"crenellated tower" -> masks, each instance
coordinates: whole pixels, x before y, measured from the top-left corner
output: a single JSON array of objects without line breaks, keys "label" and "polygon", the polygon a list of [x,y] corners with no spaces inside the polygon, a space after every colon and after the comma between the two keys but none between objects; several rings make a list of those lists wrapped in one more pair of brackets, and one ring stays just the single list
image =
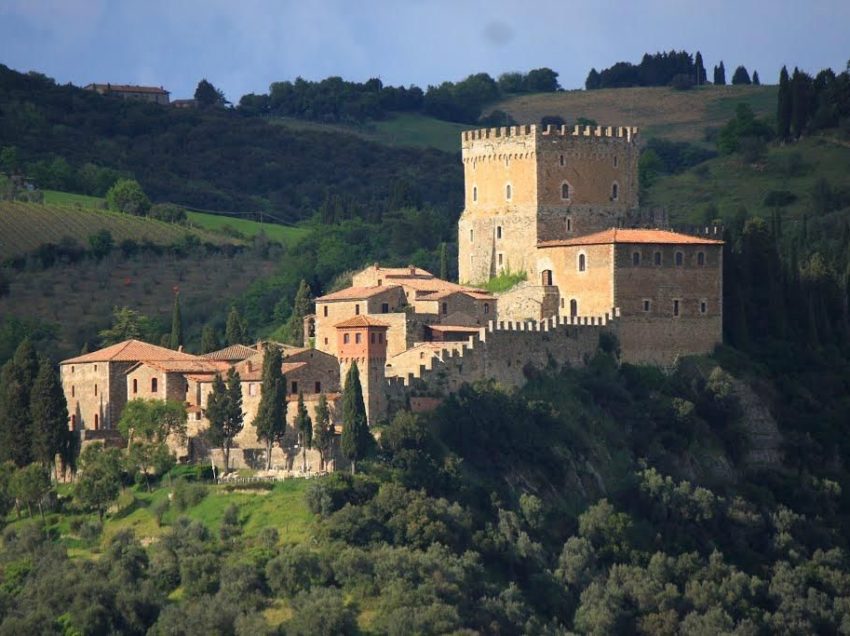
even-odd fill
[{"label": "crenellated tower", "polygon": [[374,425],[386,416],[385,368],[387,357],[387,338],[388,324],[364,315],[358,315],[335,325],[337,336],[337,353],[340,365],[340,377],[344,380],[352,364],[356,362],[369,424]]},{"label": "crenellated tower", "polygon": [[639,203],[637,127],[585,126],[565,127],[523,125],[462,132],[462,156],[465,178],[465,206],[459,224],[459,273],[461,282],[483,282],[505,270],[526,271],[531,279],[536,276],[536,249],[539,241],[567,239],[622,225]]}]

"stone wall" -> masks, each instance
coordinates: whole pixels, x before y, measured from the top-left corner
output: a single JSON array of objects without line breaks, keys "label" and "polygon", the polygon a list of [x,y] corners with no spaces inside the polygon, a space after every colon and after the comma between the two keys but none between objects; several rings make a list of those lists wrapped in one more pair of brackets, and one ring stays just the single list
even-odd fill
[{"label": "stone wall", "polygon": [[[561,303],[560,314],[568,316],[572,314],[571,300],[577,301],[577,315],[600,315],[617,305],[614,295],[614,280],[613,245],[601,245],[562,246],[539,249],[537,266],[540,271],[548,270],[552,272],[552,282],[559,290]],[[585,256],[585,270],[580,272],[579,265],[580,254]]]},{"label": "stone wall", "polygon": [[112,428],[117,425],[117,421],[127,400],[126,384],[124,375],[132,363],[113,363],[100,361],[95,363],[77,363],[60,365],[60,377],[69,412],[69,425],[78,430],[86,429],[91,430]]},{"label": "stone wall", "polygon": [[535,282],[525,281],[502,293],[498,294],[498,321],[505,321],[522,322],[529,321],[540,321],[558,314],[560,305],[559,300],[560,296],[557,286],[541,285]]}]

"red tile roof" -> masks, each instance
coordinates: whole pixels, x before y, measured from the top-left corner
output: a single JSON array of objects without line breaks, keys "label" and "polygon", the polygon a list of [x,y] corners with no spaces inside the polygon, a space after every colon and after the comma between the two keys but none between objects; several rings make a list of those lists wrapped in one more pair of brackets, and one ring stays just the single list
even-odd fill
[{"label": "red tile roof", "polygon": [[390,328],[388,324],[364,315],[358,315],[343,321],[334,325],[334,327],[339,328],[368,327]]},{"label": "red tile roof", "polygon": [[396,290],[400,289],[400,285],[391,285],[387,286],[350,287],[325,295],[316,299],[318,301],[355,300],[360,300],[369,298],[391,290]]},{"label": "red tile roof", "polygon": [[478,300],[495,300],[495,297],[485,292],[478,291],[474,291],[467,289],[447,289],[439,291],[425,294],[418,297],[417,300],[423,300],[427,301],[431,300],[439,300],[455,294],[463,294]]},{"label": "red tile roof", "polygon": [[479,327],[457,326],[453,325],[428,325],[428,328],[433,331],[442,332],[453,332],[474,333],[478,333],[481,328]]},{"label": "red tile roof", "polygon": [[240,344],[235,344],[216,351],[203,354],[200,357],[210,360],[216,360],[237,361],[246,359],[251,357],[258,353],[257,349],[252,347]]},{"label": "red tile roof", "polygon": [[225,361],[214,361],[203,359],[196,359],[194,360],[177,360],[161,361],[147,360],[139,362],[134,369],[139,366],[144,365],[152,367],[165,372],[176,373],[205,374],[225,373],[230,365]]},{"label": "red tile roof", "polygon": [[724,241],[711,239],[664,230],[654,229],[636,229],[613,228],[585,236],[563,240],[543,241],[537,244],[540,248],[553,247],[621,243],[630,244],[675,244],[679,245],[688,244],[721,245]]},{"label": "red tile roof", "polygon": [[170,361],[199,360],[198,356],[158,346],[137,340],[130,339],[93,352],[62,361],[60,364],[98,362],[127,362],[150,361]]}]

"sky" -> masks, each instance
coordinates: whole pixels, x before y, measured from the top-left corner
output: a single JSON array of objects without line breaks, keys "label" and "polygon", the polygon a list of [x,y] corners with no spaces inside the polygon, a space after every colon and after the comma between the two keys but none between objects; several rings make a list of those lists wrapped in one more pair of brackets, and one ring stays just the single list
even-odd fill
[{"label": "sky", "polygon": [[674,49],[701,52],[710,78],[712,66],[723,59],[728,80],[737,64],[758,71],[763,83],[776,83],[781,65],[796,66],[813,74],[825,67],[843,71],[850,57],[850,0],[637,0],[631,1],[505,0],[0,0],[0,63],[20,71],[39,71],[62,83],[100,83],[158,85],[171,91],[172,99],[191,97],[200,78],[208,79],[235,103],[244,93],[265,93],[272,82],[302,77],[313,81],[334,75],[360,82],[376,76],[386,84],[426,86],[484,71],[495,77],[505,71],[524,71],[544,66],[556,70],[565,89],[581,88],[591,67],[602,69],[618,61],[639,62],[643,53]]}]

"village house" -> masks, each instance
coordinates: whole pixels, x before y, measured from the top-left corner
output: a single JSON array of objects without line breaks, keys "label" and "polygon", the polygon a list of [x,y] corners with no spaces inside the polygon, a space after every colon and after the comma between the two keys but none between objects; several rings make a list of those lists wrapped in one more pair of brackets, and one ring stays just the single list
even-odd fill
[{"label": "village house", "polygon": [[113,95],[128,100],[141,101],[164,105],[168,105],[170,92],[161,87],[113,84],[104,84],[92,83],[85,86],[84,89],[96,92],[102,95]]}]

